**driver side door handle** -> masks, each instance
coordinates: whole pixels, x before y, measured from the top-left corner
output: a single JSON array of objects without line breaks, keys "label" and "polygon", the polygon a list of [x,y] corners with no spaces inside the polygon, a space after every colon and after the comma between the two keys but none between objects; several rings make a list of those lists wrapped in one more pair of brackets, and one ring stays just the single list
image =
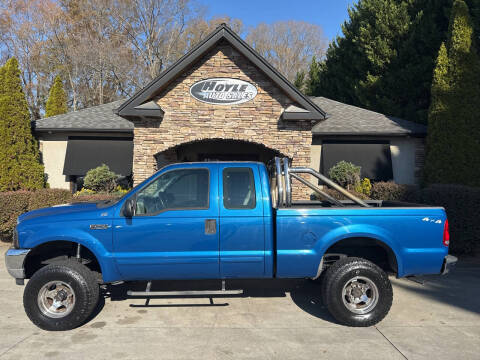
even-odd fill
[{"label": "driver side door handle", "polygon": [[207,235],[216,234],[216,220],[214,219],[206,219],[205,222],[205,234]]}]

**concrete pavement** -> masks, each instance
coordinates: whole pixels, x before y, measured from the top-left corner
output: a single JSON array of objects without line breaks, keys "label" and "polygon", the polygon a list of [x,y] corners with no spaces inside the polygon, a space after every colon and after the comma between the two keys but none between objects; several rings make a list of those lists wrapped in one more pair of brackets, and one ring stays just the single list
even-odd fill
[{"label": "concrete pavement", "polygon": [[[394,285],[394,303],[388,318],[373,328],[349,328],[336,324],[321,303],[317,285],[308,281],[268,282],[242,282],[235,285],[247,287],[246,297],[170,299],[134,299],[126,297],[125,286],[109,287],[103,306],[92,320],[80,328],[66,332],[45,332],[32,325],[24,313],[22,302],[23,287],[17,286],[7,273],[2,259],[0,263],[0,359],[137,359],[308,359],[312,358],[337,359],[480,359],[480,263],[461,263],[454,273],[445,277],[431,276],[422,278],[424,285],[408,280],[391,279]],[[172,283],[160,282],[154,285],[159,289],[172,288]],[[0,251],[2,255],[7,249],[2,244]],[[189,285],[177,282],[176,287]],[[198,288],[211,284],[201,283]],[[281,290],[287,286],[287,293]]]}]

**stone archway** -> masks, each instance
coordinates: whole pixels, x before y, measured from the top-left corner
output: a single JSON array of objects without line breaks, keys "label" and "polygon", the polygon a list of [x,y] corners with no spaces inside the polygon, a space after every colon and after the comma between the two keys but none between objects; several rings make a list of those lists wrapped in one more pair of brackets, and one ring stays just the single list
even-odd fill
[{"label": "stone archway", "polygon": [[231,139],[205,139],[192,141],[180,144],[160,152],[154,155],[156,160],[157,170],[170,163],[177,162],[217,161],[259,161],[265,164],[276,156],[287,156],[278,150],[270,148],[262,144],[250,141]]}]

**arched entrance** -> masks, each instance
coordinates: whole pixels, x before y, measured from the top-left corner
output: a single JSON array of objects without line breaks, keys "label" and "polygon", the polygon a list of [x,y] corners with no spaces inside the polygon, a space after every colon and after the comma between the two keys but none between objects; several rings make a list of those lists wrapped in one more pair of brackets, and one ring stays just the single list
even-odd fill
[{"label": "arched entrance", "polygon": [[176,146],[156,154],[157,169],[170,163],[175,162],[217,161],[258,161],[266,163],[276,156],[285,156],[279,151],[257,143],[239,140],[221,139],[204,139],[180,144]]}]

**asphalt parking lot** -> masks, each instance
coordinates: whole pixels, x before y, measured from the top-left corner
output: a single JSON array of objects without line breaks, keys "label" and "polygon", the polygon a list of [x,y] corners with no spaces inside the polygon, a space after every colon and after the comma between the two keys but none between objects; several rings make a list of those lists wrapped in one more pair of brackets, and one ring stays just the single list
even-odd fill
[{"label": "asphalt parking lot", "polygon": [[[109,288],[105,293],[105,302],[99,305],[98,314],[81,328],[66,332],[45,332],[32,325],[24,313],[22,302],[23,287],[17,286],[7,273],[2,256],[0,263],[0,304],[2,311],[0,319],[0,359],[171,359],[357,359],[480,359],[480,261],[461,262],[455,272],[444,277],[430,276],[417,279],[424,284],[404,279],[392,279],[394,287],[394,303],[389,315],[378,326],[367,328],[349,328],[336,324],[321,303],[318,285],[309,281],[267,282],[241,282],[233,285],[245,287],[246,292],[244,297],[145,299],[134,299],[126,296],[126,287],[121,285]],[[158,289],[187,286],[192,284],[161,282],[153,285]],[[208,287],[209,283],[200,283],[197,287]],[[7,248],[2,244],[0,250],[3,255]]]}]

